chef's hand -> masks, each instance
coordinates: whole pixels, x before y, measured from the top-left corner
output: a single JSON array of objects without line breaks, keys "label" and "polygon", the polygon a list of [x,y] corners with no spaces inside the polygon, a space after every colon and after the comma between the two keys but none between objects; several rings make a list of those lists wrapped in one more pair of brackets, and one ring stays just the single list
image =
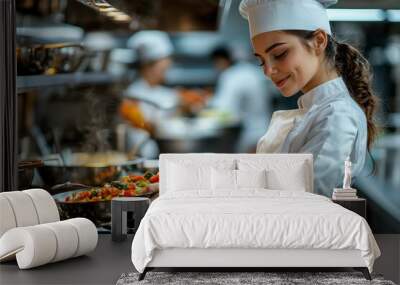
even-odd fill
[{"label": "chef's hand", "polygon": [[180,99],[183,109],[190,112],[195,113],[202,109],[205,105],[208,97],[204,95],[206,94],[201,90],[187,89],[180,89],[179,92]]}]

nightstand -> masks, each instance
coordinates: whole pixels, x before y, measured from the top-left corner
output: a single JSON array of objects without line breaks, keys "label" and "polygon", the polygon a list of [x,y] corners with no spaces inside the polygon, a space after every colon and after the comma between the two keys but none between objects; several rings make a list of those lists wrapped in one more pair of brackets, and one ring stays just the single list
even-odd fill
[{"label": "nightstand", "polygon": [[[111,229],[112,233],[112,241],[123,241],[127,238],[128,230],[134,228],[135,233],[150,204],[150,199],[145,197],[117,197],[112,199],[111,203],[112,221],[112,225]],[[133,225],[129,225],[129,220],[128,215],[129,211],[133,217]]]},{"label": "nightstand", "polygon": [[344,200],[332,199],[333,202],[338,204],[345,208],[350,210],[356,213],[365,219],[367,218],[366,213],[366,199],[362,198],[356,198],[354,199]]}]

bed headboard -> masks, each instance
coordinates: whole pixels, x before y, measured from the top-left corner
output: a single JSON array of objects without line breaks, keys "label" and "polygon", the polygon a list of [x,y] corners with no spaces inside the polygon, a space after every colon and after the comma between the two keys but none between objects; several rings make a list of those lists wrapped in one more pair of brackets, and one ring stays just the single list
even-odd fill
[{"label": "bed headboard", "polygon": [[289,170],[295,165],[300,163],[304,169],[304,179],[306,187],[305,191],[309,192],[313,192],[313,158],[312,154],[234,154],[200,153],[186,153],[184,154],[160,154],[160,196],[168,191],[168,178],[167,165],[169,162],[190,164],[197,165],[206,166],[208,165],[213,166],[221,162],[225,163],[230,162],[234,165],[234,169],[238,169],[238,166],[242,165],[246,166],[257,165],[257,163],[261,163],[264,168],[271,169],[278,169],[280,173],[285,173],[285,179],[295,179],[297,178],[290,177]]}]

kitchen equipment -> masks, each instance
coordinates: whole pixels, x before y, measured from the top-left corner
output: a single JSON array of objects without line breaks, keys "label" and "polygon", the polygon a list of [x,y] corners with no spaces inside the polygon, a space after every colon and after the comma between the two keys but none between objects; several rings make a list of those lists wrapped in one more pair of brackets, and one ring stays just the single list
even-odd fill
[{"label": "kitchen equipment", "polygon": [[111,54],[113,49],[118,48],[121,44],[117,38],[111,33],[107,32],[90,32],[85,35],[83,42],[84,46],[88,49],[89,67],[90,70],[96,72],[106,72],[111,59]]},{"label": "kitchen equipment", "polygon": [[18,75],[52,74],[61,73],[67,73],[76,71],[80,66],[86,54],[83,46],[76,43],[47,43],[45,44],[36,44],[20,46],[16,49]]},{"label": "kitchen equipment", "polygon": [[155,133],[152,136],[157,143],[160,151],[160,153],[178,153],[201,152],[226,152],[224,153],[234,152],[234,147],[241,130],[241,125],[239,121],[235,120],[228,122],[222,122],[214,118],[199,118],[176,118],[162,121],[157,124]]},{"label": "kitchen equipment", "polygon": [[18,163],[18,188],[19,190],[31,188],[34,175],[34,170],[43,166],[44,162],[41,160],[23,160]]},{"label": "kitchen equipment", "polygon": [[[68,181],[80,183],[93,186],[99,186],[105,183],[116,179],[125,171],[130,171],[135,169],[145,160],[137,157],[129,161],[127,154],[121,152],[109,151],[110,152],[87,153],[83,152],[79,153],[67,153],[63,154],[64,162],[61,158],[59,154],[55,154],[45,157],[45,161],[44,166],[39,169],[39,173],[47,186],[52,186],[64,183]],[[54,160],[47,160],[51,158],[57,158]]]}]

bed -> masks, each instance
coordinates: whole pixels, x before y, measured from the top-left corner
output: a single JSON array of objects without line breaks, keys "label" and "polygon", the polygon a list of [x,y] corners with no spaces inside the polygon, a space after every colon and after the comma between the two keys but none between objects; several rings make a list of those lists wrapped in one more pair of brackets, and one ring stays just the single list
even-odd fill
[{"label": "bed", "polygon": [[326,198],[313,193],[313,162],[311,154],[160,154],[160,196],[153,202],[139,226],[132,244],[132,262],[140,274],[139,279],[142,280],[147,272],[155,268],[193,267],[198,268],[236,268],[242,271],[246,268],[297,267],[351,267],[362,271],[366,278],[370,279],[374,261],[381,254],[366,220]]}]

